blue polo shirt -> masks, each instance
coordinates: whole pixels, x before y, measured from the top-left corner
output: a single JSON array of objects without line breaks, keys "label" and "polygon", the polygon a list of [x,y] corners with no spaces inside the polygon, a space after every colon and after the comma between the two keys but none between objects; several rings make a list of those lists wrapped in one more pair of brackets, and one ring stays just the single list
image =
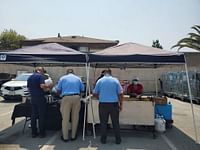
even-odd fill
[{"label": "blue polo shirt", "polygon": [[27,82],[27,86],[29,90],[31,96],[35,97],[44,96],[45,92],[43,90],[40,86],[41,84],[45,84],[45,78],[42,74],[38,73],[36,73],[32,74],[28,79]]},{"label": "blue polo shirt", "polygon": [[81,91],[84,91],[84,85],[81,80],[81,78],[71,73],[67,75],[64,75],[63,78],[62,76],[58,82],[58,84],[56,88],[57,90],[61,92],[61,96],[75,94],[80,94]]},{"label": "blue polo shirt", "polygon": [[123,90],[120,84],[118,79],[113,77],[109,75],[105,75],[105,76],[98,80],[95,87],[94,92],[94,93],[99,95],[99,102],[118,102],[119,98],[118,99],[119,94],[123,93]]}]

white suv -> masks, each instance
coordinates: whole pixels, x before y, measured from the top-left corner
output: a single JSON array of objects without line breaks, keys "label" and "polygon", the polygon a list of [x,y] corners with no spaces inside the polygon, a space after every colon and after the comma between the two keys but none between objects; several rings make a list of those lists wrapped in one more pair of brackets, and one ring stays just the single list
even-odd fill
[{"label": "white suv", "polygon": [[[19,75],[14,79],[3,84],[1,88],[1,95],[5,100],[12,99],[22,99],[23,96],[28,96],[29,94],[29,92],[27,86],[27,82],[28,78],[33,74],[31,73],[23,73]],[[47,82],[48,83],[53,83],[51,78],[50,78],[48,74],[46,74],[45,77],[46,78],[45,83]]]}]

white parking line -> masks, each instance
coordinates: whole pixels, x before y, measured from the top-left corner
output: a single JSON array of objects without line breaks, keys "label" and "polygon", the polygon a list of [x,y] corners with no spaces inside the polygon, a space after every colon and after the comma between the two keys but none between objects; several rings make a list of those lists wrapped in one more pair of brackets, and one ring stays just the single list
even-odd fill
[{"label": "white parking line", "polygon": [[41,150],[47,150],[54,149],[54,146],[56,145],[52,145],[53,143],[60,133],[60,131],[57,131],[54,135],[54,136],[49,139],[40,149]]},{"label": "white parking line", "polygon": [[8,112],[0,114],[0,117],[7,116],[5,115],[11,114],[11,111]]},{"label": "white parking line", "polygon": [[178,150],[175,146],[166,136],[162,134],[161,136],[167,144],[171,149],[172,150]]}]

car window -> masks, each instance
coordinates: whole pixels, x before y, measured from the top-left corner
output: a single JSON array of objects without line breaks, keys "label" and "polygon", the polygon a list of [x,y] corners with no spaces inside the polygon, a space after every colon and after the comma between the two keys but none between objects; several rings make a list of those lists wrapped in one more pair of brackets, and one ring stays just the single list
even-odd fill
[{"label": "car window", "polygon": [[22,75],[18,75],[15,79],[15,80],[22,81],[27,81],[28,79],[31,75],[32,74],[20,74]]}]

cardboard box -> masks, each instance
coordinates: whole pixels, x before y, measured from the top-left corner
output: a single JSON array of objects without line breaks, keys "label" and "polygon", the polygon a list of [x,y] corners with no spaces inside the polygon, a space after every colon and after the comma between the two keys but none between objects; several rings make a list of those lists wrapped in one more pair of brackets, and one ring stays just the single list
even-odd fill
[{"label": "cardboard box", "polygon": [[156,103],[154,104],[165,105],[167,104],[167,98],[165,97],[152,97],[152,100]]}]

